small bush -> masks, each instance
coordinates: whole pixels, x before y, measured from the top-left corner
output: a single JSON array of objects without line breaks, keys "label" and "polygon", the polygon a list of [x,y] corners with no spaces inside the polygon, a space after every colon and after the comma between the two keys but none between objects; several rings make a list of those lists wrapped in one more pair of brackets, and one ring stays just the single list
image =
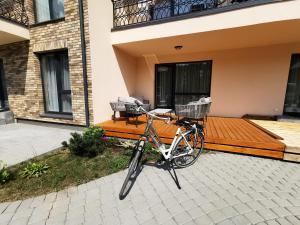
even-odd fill
[{"label": "small bush", "polygon": [[10,177],[10,174],[8,170],[7,171],[7,166],[4,162],[4,161],[1,160],[0,163],[0,183],[3,184],[9,181]]},{"label": "small bush", "polygon": [[44,174],[48,172],[46,171],[50,168],[49,167],[47,164],[37,163],[28,163],[24,169],[20,172],[20,176],[24,178],[28,178],[39,177]]},{"label": "small bush", "polygon": [[70,138],[69,143],[65,142],[62,143],[62,145],[70,150],[70,152],[74,154],[74,155],[83,156],[93,157],[101,153],[103,153],[104,149],[104,143],[102,139],[104,133],[103,129],[102,129],[98,127],[91,127],[84,130],[83,134],[76,133],[76,132],[71,134],[72,137]]}]

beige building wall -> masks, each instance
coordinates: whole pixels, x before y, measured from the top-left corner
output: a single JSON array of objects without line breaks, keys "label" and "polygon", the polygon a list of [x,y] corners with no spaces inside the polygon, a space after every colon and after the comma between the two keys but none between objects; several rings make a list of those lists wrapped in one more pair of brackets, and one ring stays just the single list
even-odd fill
[{"label": "beige building wall", "polygon": [[[88,8],[90,35],[93,101],[94,119],[95,123],[110,119],[112,114],[109,102],[115,100],[120,96],[126,97],[131,95],[142,96],[150,100],[154,107],[155,79],[155,64],[162,63],[197,61],[206,60],[213,60],[211,95],[213,99],[212,115],[240,117],[245,114],[278,115],[282,114],[289,69],[291,54],[300,52],[300,44],[286,44],[235,49],[236,50],[221,50],[205,52],[181,53],[170,55],[152,54],[147,51],[143,57],[141,53],[143,44],[141,40],[164,36],[168,37],[178,35],[178,28],[172,29],[173,23],[161,24],[123,31],[111,32],[113,25],[112,5],[110,1],[101,1],[88,0]],[[210,23],[204,23],[208,26],[220,26],[224,23],[216,23],[215,18],[226,16],[229,22],[235,22],[234,27],[264,23],[271,20],[275,21],[286,20],[297,17],[294,11],[293,4],[299,4],[293,1],[290,2],[274,4],[229,12],[223,15],[215,15],[193,19],[198,25],[194,27],[200,33],[199,24],[204,24],[203,20],[210,19]],[[241,25],[234,15],[248,13],[252,15],[254,11],[271,12],[265,7],[275,8],[280,6],[293,9],[289,14],[283,13],[277,18],[273,18],[275,14],[265,16],[260,21],[245,23]],[[141,48],[136,49],[132,40],[140,44]],[[188,23],[192,20],[181,20],[174,23]],[[218,30],[222,27],[211,27],[205,30]],[[145,50],[151,48],[151,44],[145,42]],[[185,33],[190,32],[190,27],[186,26]],[[167,33],[172,30],[176,33]],[[127,43],[122,46],[118,43]],[[167,25],[169,29],[164,29]]]},{"label": "beige building wall", "polygon": [[91,62],[92,72],[93,99],[94,119],[95,123],[111,118],[112,112],[108,101],[116,100],[120,95],[125,97],[134,94],[135,85],[136,63],[136,59],[122,51],[113,48],[111,41],[111,28],[113,27],[112,12],[112,5],[111,1],[102,1],[88,0],[88,10],[90,29]]},{"label": "beige building wall", "polygon": [[231,50],[199,53],[170,55],[161,56],[149,55],[143,58],[139,58],[137,63],[136,94],[147,98],[151,100],[151,104],[154,105],[155,82],[154,84],[155,76],[154,69],[156,63],[187,62],[192,61],[213,60],[211,87],[211,94],[213,101],[211,115],[233,117],[239,117],[248,114],[273,115],[282,115],[283,109],[287,82],[291,57],[292,53],[300,53],[300,43],[296,44],[279,45]]}]

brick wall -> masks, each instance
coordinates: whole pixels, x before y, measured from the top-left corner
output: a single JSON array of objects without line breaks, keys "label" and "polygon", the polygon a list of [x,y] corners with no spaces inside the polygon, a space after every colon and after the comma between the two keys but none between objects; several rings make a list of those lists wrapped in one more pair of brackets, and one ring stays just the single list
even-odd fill
[{"label": "brick wall", "polygon": [[[59,21],[47,23],[40,25],[34,25],[33,0],[26,0],[26,4],[29,20],[32,25],[30,28],[30,41],[21,42],[2,46],[0,46],[0,56],[4,61],[4,65],[5,75],[7,82],[8,95],[10,108],[16,118],[20,118],[70,124],[85,125],[85,110],[82,62],[82,55],[80,31],[80,26],[78,0],[65,0],[65,19]],[[47,118],[39,116],[44,113],[44,105],[40,67],[38,53],[56,50],[68,49],[69,65],[70,78],[72,94],[73,120]],[[90,50],[88,24],[87,0],[84,0],[85,24],[87,62],[89,90],[89,107],[91,122],[93,122],[91,76]]]}]

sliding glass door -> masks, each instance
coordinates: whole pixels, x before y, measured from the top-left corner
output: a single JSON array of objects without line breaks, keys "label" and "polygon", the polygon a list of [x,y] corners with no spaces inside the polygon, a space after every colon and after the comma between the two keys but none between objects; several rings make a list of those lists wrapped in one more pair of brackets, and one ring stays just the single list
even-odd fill
[{"label": "sliding glass door", "polygon": [[288,82],[287,87],[285,102],[284,109],[284,113],[287,114],[291,115],[300,116],[300,54],[294,54],[292,56],[290,69]]},{"label": "sliding glass door", "polygon": [[156,107],[161,108],[170,108],[173,104],[173,66],[171,65],[159,65],[158,67],[157,65],[156,82]]},{"label": "sliding glass door", "polygon": [[212,61],[200,61],[202,62],[183,63],[165,64],[157,65],[156,70],[156,88],[155,86],[156,94],[155,98],[156,100],[156,108],[174,108],[174,104],[186,104],[192,101],[196,101],[200,98],[204,96],[210,96],[211,76]]}]

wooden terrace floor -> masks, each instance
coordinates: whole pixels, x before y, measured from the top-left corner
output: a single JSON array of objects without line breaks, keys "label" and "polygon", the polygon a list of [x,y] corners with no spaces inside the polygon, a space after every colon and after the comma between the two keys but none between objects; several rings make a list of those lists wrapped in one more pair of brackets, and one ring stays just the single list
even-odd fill
[{"label": "wooden terrace floor", "polygon": [[[205,148],[214,150],[247,154],[282,159],[285,145],[278,140],[278,138],[265,130],[247,120],[238,118],[209,117],[206,123],[205,134]],[[119,119],[116,121],[109,120],[99,124],[106,132],[107,136],[132,139],[138,139],[141,134],[143,134],[146,124],[146,120],[145,116],[140,116],[138,122],[138,126],[135,125],[135,120],[133,119],[127,124],[125,119]],[[159,120],[155,120],[154,125],[162,141],[167,144],[171,143],[177,129],[174,121],[169,125]]]}]

